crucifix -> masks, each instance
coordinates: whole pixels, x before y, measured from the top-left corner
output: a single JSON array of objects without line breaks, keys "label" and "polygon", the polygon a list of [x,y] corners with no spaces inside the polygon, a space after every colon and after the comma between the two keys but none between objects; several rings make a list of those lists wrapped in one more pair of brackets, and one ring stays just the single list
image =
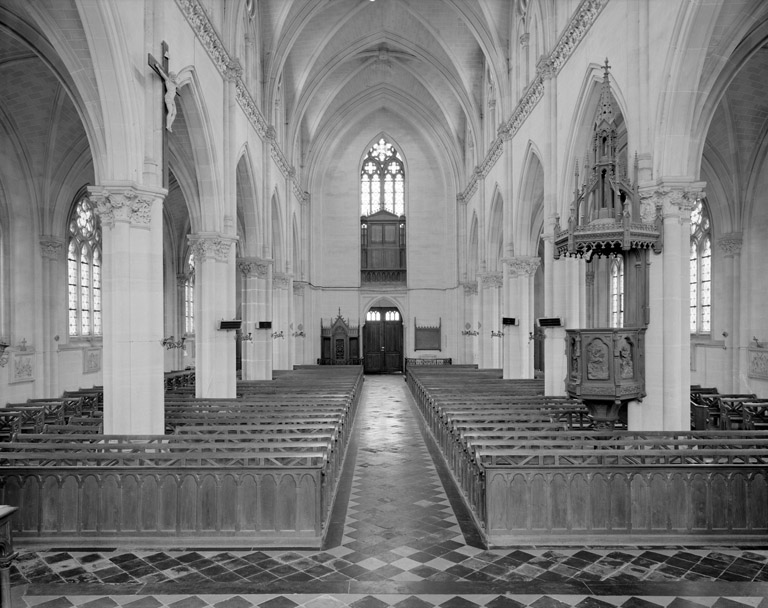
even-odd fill
[{"label": "crucifix", "polygon": [[167,43],[163,41],[161,46],[162,54],[162,61],[160,62],[154,58],[152,54],[148,54],[148,65],[163,79],[165,88],[164,98],[163,115],[164,128],[162,135],[162,165],[163,187],[167,188],[169,179],[168,160],[169,156],[168,145],[168,132],[172,132],[172,125],[177,112],[175,96],[179,94],[176,87],[178,86],[176,73],[169,71],[169,51]]}]

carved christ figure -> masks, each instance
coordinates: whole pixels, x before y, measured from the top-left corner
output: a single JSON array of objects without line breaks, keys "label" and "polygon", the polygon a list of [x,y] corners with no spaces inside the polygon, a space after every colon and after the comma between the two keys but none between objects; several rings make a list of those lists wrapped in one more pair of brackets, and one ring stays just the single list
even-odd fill
[{"label": "carved christ figure", "polygon": [[171,71],[167,74],[162,70],[158,70],[158,72],[164,81],[166,91],[164,97],[167,111],[166,124],[166,129],[170,132],[172,132],[172,125],[177,114],[176,99],[178,82],[176,73]]}]

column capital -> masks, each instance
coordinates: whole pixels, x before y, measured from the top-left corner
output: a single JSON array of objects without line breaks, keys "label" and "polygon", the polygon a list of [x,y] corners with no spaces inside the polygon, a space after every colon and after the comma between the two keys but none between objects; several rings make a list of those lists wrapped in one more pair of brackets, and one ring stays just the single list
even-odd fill
[{"label": "column capital", "polygon": [[150,228],[152,206],[157,203],[162,203],[167,193],[166,189],[142,186],[129,182],[117,182],[88,187],[88,197],[93,202],[97,214],[101,217],[102,226],[113,228],[116,222],[124,222],[136,227]]},{"label": "column capital", "polygon": [[478,291],[478,281],[473,281],[471,282],[462,282],[460,285],[463,287],[465,295],[477,295]]},{"label": "column capital", "polygon": [[718,240],[718,245],[721,251],[725,256],[730,257],[740,254],[743,243],[743,238],[742,233],[738,232],[739,233],[730,233],[725,235]]},{"label": "column capital", "polygon": [[305,281],[293,281],[293,291],[295,295],[303,295],[305,289],[309,284]]},{"label": "column capital", "polygon": [[242,257],[237,260],[237,267],[244,277],[254,277],[262,279],[268,278],[269,267],[273,262],[273,260],[256,257]]},{"label": "column capital", "polygon": [[288,289],[290,285],[293,275],[286,273],[281,273],[277,272],[273,274],[273,278],[272,283],[274,288],[279,289]]},{"label": "column capital", "polygon": [[511,256],[513,257],[502,258],[502,262],[507,265],[510,278],[511,277],[525,276],[528,277],[533,276],[540,265],[541,261],[538,256]]},{"label": "column capital", "polygon": [[55,261],[61,259],[64,248],[64,241],[55,237],[49,236],[44,236],[40,238],[41,253],[43,258]]},{"label": "column capital", "polygon": [[503,283],[503,272],[486,272],[479,275],[480,282],[483,288],[498,288],[502,287]]},{"label": "column capital", "polygon": [[697,201],[705,196],[705,182],[667,183],[663,182],[652,188],[645,188],[640,192],[641,202],[641,215],[645,221],[645,216],[655,215],[660,209],[664,219],[671,218],[678,218],[681,224],[690,218],[690,212]]},{"label": "column capital", "polygon": [[232,245],[236,242],[238,237],[219,233],[209,232],[202,232],[188,235],[189,242],[196,261],[202,262],[210,259],[220,262],[227,262],[228,260]]}]

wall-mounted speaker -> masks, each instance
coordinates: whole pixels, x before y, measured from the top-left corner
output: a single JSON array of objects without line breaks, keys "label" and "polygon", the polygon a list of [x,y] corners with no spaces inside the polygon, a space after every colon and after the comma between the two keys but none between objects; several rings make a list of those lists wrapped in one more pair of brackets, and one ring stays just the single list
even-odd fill
[{"label": "wall-mounted speaker", "polygon": [[563,325],[562,319],[559,317],[546,317],[542,318],[538,318],[537,320],[539,327],[562,327]]},{"label": "wall-mounted speaker", "polygon": [[224,320],[222,319],[219,323],[218,329],[227,331],[232,330],[238,330],[241,328],[242,322],[240,319],[230,320]]},{"label": "wall-mounted speaker", "polygon": [[517,326],[519,325],[519,321],[517,318],[511,317],[503,317],[502,320],[502,325],[511,326]]},{"label": "wall-mounted speaker", "polygon": [[258,323],[258,329],[271,329],[272,327],[272,322],[270,321],[261,321],[259,322]]}]

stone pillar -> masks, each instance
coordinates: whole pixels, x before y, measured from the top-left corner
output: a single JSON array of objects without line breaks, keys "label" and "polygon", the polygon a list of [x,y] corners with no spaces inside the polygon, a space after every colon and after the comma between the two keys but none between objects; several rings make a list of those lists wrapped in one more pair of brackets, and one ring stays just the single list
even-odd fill
[{"label": "stone pillar", "polygon": [[66,273],[61,265],[64,260],[65,243],[61,240],[54,237],[47,236],[40,239],[42,258],[42,344],[43,370],[41,376],[43,383],[43,396],[53,397],[60,394],[59,383],[59,373],[57,345],[61,335],[67,331],[66,320],[62,320],[60,301],[60,295],[67,292],[64,283]]},{"label": "stone pillar", "polygon": [[506,279],[504,289],[504,316],[517,318],[518,326],[508,325],[503,328],[504,334],[503,375],[504,379],[525,378],[534,378],[533,343],[528,334],[534,326],[534,289],[533,278],[541,262],[540,258],[533,256],[517,256],[503,259],[506,270]]},{"label": "stone pillar", "polygon": [[[688,430],[690,426],[690,325],[689,321],[690,287],[690,210],[701,193],[702,184],[684,184],[676,186],[663,186],[650,193],[641,194],[644,207],[652,205],[661,209],[663,218],[663,253],[659,256],[652,256],[650,260],[649,287],[650,321],[646,335],[646,397],[642,403],[631,402],[628,408],[628,421],[630,430]],[[642,210],[643,216],[649,213]]]},{"label": "stone pillar", "polygon": [[253,256],[253,258],[239,258],[238,267],[243,277],[242,311],[243,329],[244,334],[251,333],[252,342],[242,342],[242,380],[267,380],[272,378],[272,329],[258,329],[259,322],[271,321],[271,293],[269,277],[270,261]]},{"label": "stone pillar", "polygon": [[461,361],[468,364],[479,364],[478,354],[480,339],[479,335],[482,325],[477,314],[478,286],[477,281],[462,283],[463,293],[462,301],[463,307],[464,329],[462,330],[463,344],[463,357]]},{"label": "stone pillar", "polygon": [[216,233],[202,232],[188,236],[195,261],[195,296],[196,376],[196,398],[234,398],[236,394],[235,332],[218,330],[220,321],[233,319],[235,314],[234,279],[235,252],[233,246],[237,237]]},{"label": "stone pillar", "polygon": [[285,273],[273,273],[272,285],[273,315],[273,369],[287,370],[292,368],[292,363],[290,359],[290,348],[291,334],[290,325],[292,321],[292,275]]},{"label": "stone pillar", "polygon": [[167,192],[163,189],[137,185],[132,183],[111,183],[89,188],[89,195],[101,217],[103,246],[102,275],[103,382],[104,388],[104,434],[143,435],[164,433],[163,328],[163,282],[162,203]]},{"label": "stone pillar", "polygon": [[[742,381],[740,369],[748,369],[745,349],[740,349],[738,345],[748,343],[751,339],[751,335],[744,335],[741,326],[741,302],[750,300],[741,298],[741,261],[740,256],[743,243],[742,233],[732,233],[723,236],[718,242],[719,247],[724,256],[723,266],[725,271],[722,275],[729,281],[727,288],[731,298],[730,306],[731,310],[730,323],[725,323],[725,330],[729,335],[725,339],[726,346],[729,350],[730,380],[730,386],[725,388],[722,392],[749,392],[747,384]],[[746,356],[742,362],[742,355]]]},{"label": "stone pillar", "polygon": [[[305,295],[306,293],[307,282],[293,280],[293,287],[294,313],[294,327],[291,333],[294,355],[293,359],[295,363],[306,364],[312,362],[306,335],[307,325],[307,304]],[[358,357],[360,353],[353,353],[352,356]]]},{"label": "stone pillar", "polygon": [[487,369],[497,369],[502,367],[503,336],[498,336],[499,332],[503,333],[501,321],[501,308],[500,304],[501,288],[503,284],[503,272],[487,272],[480,275],[480,319],[482,319],[482,326],[479,337],[479,342],[481,350],[480,367]]}]

